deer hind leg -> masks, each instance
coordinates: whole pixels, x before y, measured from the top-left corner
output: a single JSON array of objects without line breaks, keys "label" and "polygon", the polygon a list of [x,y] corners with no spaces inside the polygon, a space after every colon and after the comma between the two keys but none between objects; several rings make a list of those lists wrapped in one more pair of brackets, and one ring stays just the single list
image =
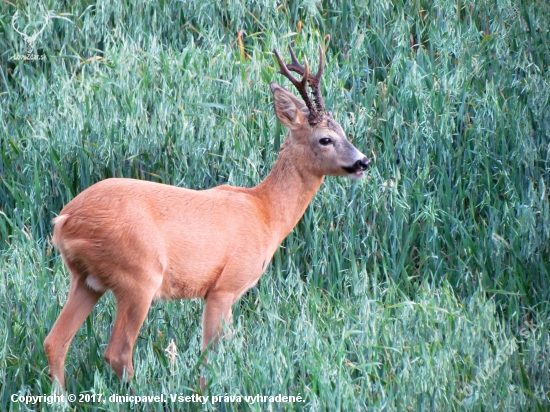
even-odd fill
[{"label": "deer hind leg", "polygon": [[103,294],[103,292],[94,291],[87,286],[83,277],[70,270],[71,276],[70,287],[67,301],[62,310],[52,329],[44,341],[44,347],[48,359],[50,374],[53,380],[57,379],[60,385],[64,388],[64,365],[67,352],[72,340],[79,328],[88,316],[99,299]]},{"label": "deer hind leg", "polygon": [[154,296],[161,282],[161,278],[157,276],[157,281],[152,280],[148,283],[135,285],[131,288],[121,288],[121,291],[113,290],[116,298],[117,306],[117,312],[111,336],[107,347],[104,356],[105,361],[110,364],[117,375],[121,380],[130,380],[134,373],[132,358],[133,348],[140,329],[146,317]]}]

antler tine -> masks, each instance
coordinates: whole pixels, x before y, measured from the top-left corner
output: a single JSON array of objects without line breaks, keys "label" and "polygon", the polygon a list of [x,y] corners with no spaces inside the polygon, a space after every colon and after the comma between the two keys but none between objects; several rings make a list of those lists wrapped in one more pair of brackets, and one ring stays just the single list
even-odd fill
[{"label": "antler tine", "polygon": [[299,89],[304,81],[304,79],[303,78],[301,82],[296,79],[290,72],[288,68],[284,62],[283,61],[276,49],[272,50],[276,56],[277,59],[280,67],[280,71],[279,72],[289,79],[294,85],[296,87]]},{"label": "antler tine", "polygon": [[324,53],[321,45],[319,45],[319,68],[317,73],[315,76],[316,81],[319,82],[323,73],[324,67]]},{"label": "antler tine", "polygon": [[312,88],[316,105],[318,110],[322,112],[326,110],[320,89],[320,83],[324,68],[324,53],[321,45],[319,45],[319,68],[317,73],[314,78],[315,80],[314,82],[310,81],[310,84]]},{"label": "antler tine", "polygon": [[304,84],[304,88],[307,84],[307,80],[310,80],[310,76],[309,65],[307,59],[307,57],[304,57],[304,65],[305,65],[303,77],[302,81]]},{"label": "antler tine", "polygon": [[[306,58],[305,64],[305,68],[298,65],[302,68],[303,72],[297,72],[304,75],[301,81],[299,81],[290,73],[289,69],[295,65],[292,64],[288,67],[283,61],[276,49],[273,50],[273,51],[277,58],[280,68],[279,72],[289,79],[297,89],[305,103],[310,113],[309,119],[310,123],[315,121],[319,116],[318,110],[314,106],[308,94],[307,89],[307,82],[311,78],[309,70],[309,66]],[[293,63],[296,62],[296,58],[293,52],[290,53],[293,55]]]},{"label": "antler tine", "polygon": [[314,96],[315,103],[317,107],[317,111],[322,112],[326,110],[325,108],[323,99],[320,90],[320,83],[324,68],[324,53],[321,45],[319,45],[319,68],[317,74],[314,76],[310,75],[309,70],[306,76],[305,72],[307,67],[307,57],[306,60],[306,68],[299,63],[294,52],[293,48],[289,45],[289,49],[292,59],[292,63],[286,67],[291,71],[293,71],[302,75],[307,79],[313,92]]},{"label": "antler tine", "polygon": [[304,76],[304,72],[305,68],[299,63],[297,59],[294,51],[292,47],[289,45],[288,47],[290,52],[292,61],[291,65],[287,66],[289,70],[295,71],[296,72]]}]

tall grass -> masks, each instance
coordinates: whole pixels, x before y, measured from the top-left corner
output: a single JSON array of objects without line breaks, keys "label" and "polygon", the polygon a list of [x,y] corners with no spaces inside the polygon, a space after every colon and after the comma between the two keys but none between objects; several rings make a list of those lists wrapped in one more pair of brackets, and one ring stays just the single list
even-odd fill
[{"label": "tall grass", "polygon": [[[234,305],[235,331],[233,338],[222,342],[207,368],[210,395],[303,395],[305,403],[285,404],[220,403],[204,407],[209,410],[363,410],[544,410],[549,408],[550,154],[550,6],[545,1],[322,1],[300,2],[202,0],[177,2],[61,2],[0,4],[0,347],[0,409],[27,410],[24,405],[10,401],[11,394],[49,394],[52,389],[42,344],[66,299],[67,274],[50,242],[52,217],[79,192],[98,181],[113,176],[133,177],[198,189],[224,184],[251,186],[259,183],[272,167],[285,132],[273,117],[269,81],[289,86],[279,74],[271,50],[292,44],[300,55],[314,56],[320,42],[328,47],[323,87],[326,103],[356,146],[376,159],[367,179],[357,183],[329,177],[292,234],[285,241],[259,284]],[[193,393],[197,388],[201,301],[155,303],[140,333],[133,358],[137,376],[126,388],[102,360],[116,307],[110,295],[102,299],[73,342],[66,363],[68,393]],[[11,26],[12,16],[19,10],[18,26],[32,33],[46,8],[54,18],[36,41],[35,52],[46,60],[14,60],[27,46]],[[110,404],[73,403],[69,409],[195,410],[196,405],[175,404],[138,406]],[[175,358],[164,352],[173,338],[179,352]],[[27,409],[50,409],[45,404]]]}]

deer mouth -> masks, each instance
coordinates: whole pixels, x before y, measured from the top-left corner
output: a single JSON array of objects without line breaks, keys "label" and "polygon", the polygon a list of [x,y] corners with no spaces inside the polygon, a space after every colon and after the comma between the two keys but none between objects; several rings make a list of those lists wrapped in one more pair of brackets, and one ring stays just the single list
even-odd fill
[{"label": "deer mouth", "polygon": [[358,170],[352,167],[343,167],[344,170],[350,175],[352,175],[349,177],[363,177],[364,175],[364,174],[363,170]]},{"label": "deer mouth", "polygon": [[346,166],[342,168],[348,173],[350,177],[355,178],[360,178],[364,176],[364,171],[368,168],[370,164],[370,160],[365,157],[365,158],[358,160],[351,166]]}]

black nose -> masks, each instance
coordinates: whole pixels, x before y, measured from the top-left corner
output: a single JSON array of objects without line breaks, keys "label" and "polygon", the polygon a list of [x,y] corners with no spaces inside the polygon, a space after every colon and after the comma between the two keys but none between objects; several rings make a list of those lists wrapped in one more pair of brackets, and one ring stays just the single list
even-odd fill
[{"label": "black nose", "polygon": [[354,163],[353,168],[358,171],[363,171],[367,169],[370,163],[370,160],[365,157],[362,159],[358,160]]}]

